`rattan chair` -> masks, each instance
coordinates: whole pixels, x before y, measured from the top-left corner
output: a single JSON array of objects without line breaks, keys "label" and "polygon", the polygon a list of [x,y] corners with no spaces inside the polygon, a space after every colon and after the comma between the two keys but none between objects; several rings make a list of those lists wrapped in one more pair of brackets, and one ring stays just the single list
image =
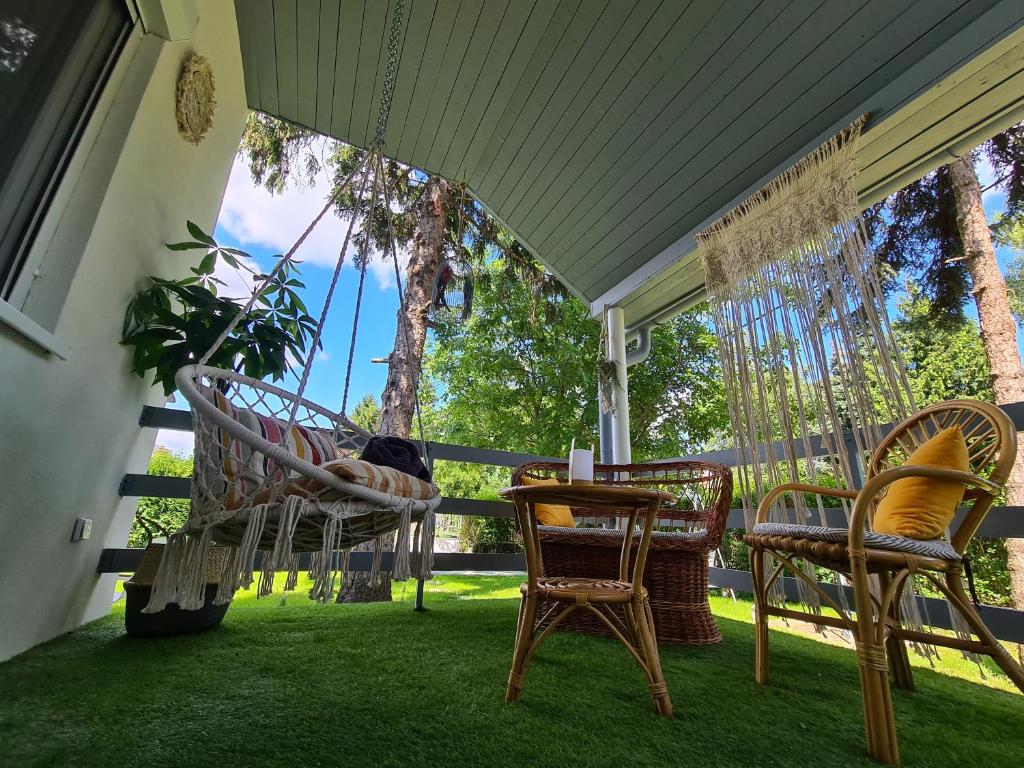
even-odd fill
[{"label": "rattan chair", "polygon": [[[676,502],[675,496],[656,489],[565,484],[557,486],[510,487],[500,491],[500,496],[513,500],[518,524],[523,537],[527,566],[527,581],[521,585],[521,601],[513,660],[506,692],[507,702],[517,701],[522,695],[526,667],[533,655],[561,622],[575,613],[589,613],[605,624],[609,630],[627,649],[643,670],[656,712],[664,716],[672,716],[672,703],[662,672],[648,593],[641,583],[653,527],[661,504]],[[626,517],[625,529],[631,532],[630,540],[621,547],[617,574],[612,578],[585,578],[564,574],[552,575],[543,568],[543,559],[539,543],[536,507],[537,503],[570,505],[586,504],[608,515]]]},{"label": "rattan chair", "polygon": [[[679,462],[595,466],[595,482],[603,485],[644,487],[669,492],[679,499],[675,505],[662,505],[650,545],[643,582],[648,592],[659,642],[701,644],[721,642],[721,635],[708,604],[708,577],[709,555],[721,545],[732,496],[733,479],[729,468],[715,463],[687,461]],[[615,578],[619,567],[619,554],[623,541],[623,531],[594,527],[538,527],[545,573],[604,579]],[[568,466],[563,462],[529,462],[515,468],[512,485],[522,485],[526,478],[567,480]],[[579,611],[564,619],[561,628],[600,634],[610,634],[606,625],[588,612]],[[596,513],[584,508],[573,508],[573,517],[594,519]],[[548,614],[543,605],[539,616]]]},{"label": "rattan chair", "polygon": [[[899,757],[888,673],[899,688],[914,688],[905,641],[942,646],[989,655],[1024,693],[1024,671],[990,632],[966,594],[962,582],[963,552],[1004,486],[1016,456],[1016,430],[1007,415],[995,406],[977,401],[956,400],[927,407],[894,428],[871,457],[862,490],[838,490],[791,482],[773,489],[760,502],[756,526],[745,538],[750,547],[755,595],[756,650],[755,675],[759,684],[768,682],[768,617],[775,615],[853,631],[859,663],[868,754],[883,763],[898,763]],[[920,541],[871,532],[869,527],[875,504],[891,483],[906,476],[952,480],[964,484],[967,509],[948,541]],[[902,626],[899,613],[900,596],[914,574],[925,577],[964,618],[978,640],[912,630]],[[767,523],[770,507],[786,492],[839,496],[853,500],[853,512],[848,530]],[[968,444],[970,472],[903,464],[909,454],[938,431],[959,424]],[[768,593],[785,570],[806,582],[838,616],[808,614],[771,604]],[[844,574],[852,582],[856,620],[793,562],[797,557]],[[869,573],[878,575],[880,589],[874,595],[869,586]],[[771,556],[778,560],[774,568],[769,565]]]}]

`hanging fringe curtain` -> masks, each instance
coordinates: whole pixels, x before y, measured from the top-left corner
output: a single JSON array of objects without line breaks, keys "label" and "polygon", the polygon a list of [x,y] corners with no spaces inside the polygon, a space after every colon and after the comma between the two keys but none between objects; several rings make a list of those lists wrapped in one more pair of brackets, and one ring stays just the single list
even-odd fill
[{"label": "hanging fringe curtain", "polygon": [[[872,253],[861,225],[855,184],[857,148],[863,117],[697,236],[698,250],[705,269],[710,307],[716,330],[738,460],[737,472],[748,529],[753,525],[757,499],[773,486],[792,481],[820,482],[828,474],[847,489],[859,487],[866,458],[882,438],[878,425],[905,418],[914,408],[909,385],[895,349]],[[780,499],[771,513],[774,521],[828,525],[820,498],[811,510],[799,494]],[[800,581],[804,604],[816,610],[817,594]]]}]

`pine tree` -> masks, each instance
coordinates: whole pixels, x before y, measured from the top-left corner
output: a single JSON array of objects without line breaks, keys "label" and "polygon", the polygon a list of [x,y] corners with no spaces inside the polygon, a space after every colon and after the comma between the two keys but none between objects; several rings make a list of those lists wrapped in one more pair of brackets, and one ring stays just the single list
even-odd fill
[{"label": "pine tree", "polygon": [[[1024,374],[1007,287],[996,260],[992,234],[984,212],[976,163],[985,157],[997,176],[991,187],[1006,193],[1006,210],[1002,220],[1013,222],[1024,213],[1024,123],[1000,134],[893,195],[864,214],[868,230],[873,233],[876,254],[893,269],[893,275],[907,268],[921,275],[923,287],[932,304],[934,321],[939,322],[961,318],[968,296],[973,297],[978,314],[981,336],[991,374],[991,386],[996,404],[1024,401]],[[1024,609],[1024,539],[1010,539],[1006,541],[1014,605],[1019,610]],[[1007,485],[1008,504],[1024,506],[1024,461],[1018,460]]]},{"label": "pine tree", "polygon": [[[416,390],[430,318],[435,275],[446,256],[480,264],[497,252],[535,284],[546,288],[551,282],[543,271],[537,268],[525,250],[510,236],[458,185],[388,159],[383,163],[391,200],[392,223],[383,205],[373,205],[368,183],[362,196],[358,194],[361,180],[357,175],[344,190],[340,184],[360,167],[365,151],[261,112],[250,114],[239,150],[247,159],[253,180],[273,192],[282,192],[288,184],[311,184],[319,173],[327,170],[333,181],[337,213],[343,217],[360,215],[359,230],[353,233],[358,260],[392,257],[386,250],[392,224],[397,246],[410,255],[403,279],[403,301],[398,311],[394,347],[389,359],[387,383],[382,393],[379,432],[409,438],[415,422]],[[377,585],[370,585],[365,574],[348,574],[338,599],[348,601],[390,600],[391,581],[383,577]]]}]

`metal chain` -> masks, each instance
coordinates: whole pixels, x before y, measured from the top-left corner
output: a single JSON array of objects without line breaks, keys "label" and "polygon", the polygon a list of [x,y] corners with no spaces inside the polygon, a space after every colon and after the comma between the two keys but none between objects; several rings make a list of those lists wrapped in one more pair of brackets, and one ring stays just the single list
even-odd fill
[{"label": "metal chain", "polygon": [[381,95],[374,143],[383,147],[397,76],[397,72],[399,61],[399,44],[401,40],[404,14],[405,0],[395,0],[387,49],[388,60]]}]

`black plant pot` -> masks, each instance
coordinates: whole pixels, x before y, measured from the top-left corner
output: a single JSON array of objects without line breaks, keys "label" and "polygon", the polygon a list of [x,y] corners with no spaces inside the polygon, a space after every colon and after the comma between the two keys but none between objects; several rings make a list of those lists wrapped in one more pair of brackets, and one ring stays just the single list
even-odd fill
[{"label": "black plant pot", "polygon": [[213,628],[220,624],[226,613],[230,604],[214,605],[213,600],[217,590],[217,584],[207,584],[205,591],[204,607],[194,611],[181,610],[176,603],[168,604],[164,610],[158,613],[146,614],[141,612],[150,599],[152,587],[148,585],[139,585],[126,582],[123,586],[126,594],[125,627],[128,635],[134,637],[155,637],[202,632]]}]

